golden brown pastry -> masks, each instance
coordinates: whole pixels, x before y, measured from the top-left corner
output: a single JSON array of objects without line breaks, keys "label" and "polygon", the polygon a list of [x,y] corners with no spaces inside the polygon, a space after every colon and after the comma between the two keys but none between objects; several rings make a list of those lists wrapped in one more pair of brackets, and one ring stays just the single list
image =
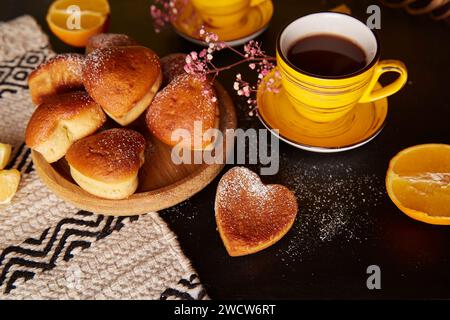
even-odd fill
[{"label": "golden brown pastry", "polygon": [[[178,144],[182,145],[184,144],[192,149],[200,150],[206,148],[211,145],[212,139],[203,139],[203,135],[207,130],[217,128],[219,119],[219,109],[215,91],[209,80],[205,80],[193,75],[184,74],[177,77],[166,87],[157,94],[147,112],[146,117],[146,123],[151,133],[167,145],[174,146]],[[187,130],[190,134],[190,141],[185,140],[181,141],[177,140],[172,140],[172,135],[176,129]],[[200,130],[194,130],[196,121]]]},{"label": "golden brown pastry", "polygon": [[138,186],[138,173],[140,168],[144,162],[144,154],[146,142],[143,136],[137,132],[132,130],[120,128],[115,128],[98,133],[80,140],[73,144],[66,154],[66,159],[69,164],[71,175],[81,188],[96,196],[109,199],[123,199],[128,197],[134,193]]},{"label": "golden brown pastry", "polygon": [[178,76],[186,73],[184,69],[186,62],[186,54],[178,53],[170,54],[162,58],[161,59],[161,63],[163,75],[163,86],[165,86]]},{"label": "golden brown pastry", "polygon": [[144,47],[136,46],[130,47],[117,47],[98,49],[89,54],[86,58],[83,70],[83,82],[87,91],[96,102],[100,104],[103,109],[110,117],[123,126],[127,125],[139,117],[149,106],[160,86],[162,81],[162,75],[160,63],[158,56],[151,50]]},{"label": "golden brown pastry", "polygon": [[59,54],[38,66],[29,76],[28,83],[32,100],[34,104],[39,105],[44,101],[46,97],[77,90],[83,89],[82,74],[82,67],[84,60],[84,56],[77,54]]},{"label": "golden brown pastry", "polygon": [[55,162],[64,156],[72,143],[97,131],[106,122],[106,117],[100,106],[85,92],[78,91],[50,97],[45,100],[35,111],[29,121],[26,131],[26,144],[32,149],[40,152],[49,163]]},{"label": "golden brown pastry", "polygon": [[135,46],[139,44],[135,40],[128,36],[124,34],[108,33],[101,33],[90,37],[86,45],[86,54],[88,54],[96,49],[112,47],[131,46]]},{"label": "golden brown pastry", "polygon": [[216,221],[220,235],[227,251],[230,256],[240,256],[254,253],[273,245],[285,235],[293,225],[298,209],[295,195],[288,189],[281,185],[263,185],[257,174],[243,167],[234,167],[223,176],[219,183],[216,194],[215,207]]}]

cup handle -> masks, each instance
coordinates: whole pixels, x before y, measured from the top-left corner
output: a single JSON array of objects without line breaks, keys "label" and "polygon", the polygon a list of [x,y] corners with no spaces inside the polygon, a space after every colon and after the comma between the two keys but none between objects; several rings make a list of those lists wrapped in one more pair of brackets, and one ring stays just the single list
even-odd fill
[{"label": "cup handle", "polygon": [[[405,84],[407,80],[407,70],[405,65],[401,61],[393,60],[383,60],[376,65],[372,79],[371,79],[368,87],[361,98],[359,102],[362,103],[366,103],[378,100],[389,96],[394,94],[400,90]],[[399,77],[392,83],[380,89],[373,91],[374,88],[382,74],[387,72],[394,72],[399,74]]]}]

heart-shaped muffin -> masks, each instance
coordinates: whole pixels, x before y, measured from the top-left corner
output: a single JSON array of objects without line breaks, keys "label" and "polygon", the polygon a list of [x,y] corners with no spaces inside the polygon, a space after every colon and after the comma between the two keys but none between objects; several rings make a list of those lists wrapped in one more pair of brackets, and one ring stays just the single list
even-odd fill
[{"label": "heart-shaped muffin", "polygon": [[67,164],[69,164],[71,176],[81,188],[90,193],[101,198],[117,200],[124,199],[132,195],[136,190],[138,186],[138,173],[145,160],[144,154],[146,146],[146,139],[139,133],[130,129],[118,128],[113,128],[87,137],[76,142],[70,147],[66,155]]},{"label": "heart-shaped muffin", "polygon": [[[214,88],[210,81],[197,76],[184,73],[176,77],[162,90],[157,93],[146,114],[146,123],[149,130],[154,136],[164,143],[170,146],[179,146],[188,147],[194,150],[204,150],[211,146],[214,139],[207,135],[208,131],[218,128],[219,124],[219,105]],[[183,138],[172,139],[179,136],[173,134],[179,130],[187,133]]]},{"label": "heart-shaped muffin", "polygon": [[216,192],[215,207],[216,220],[219,232],[229,256],[240,256],[254,253],[262,250],[277,242],[287,233],[294,223],[298,208],[296,197],[289,189],[281,185],[264,185],[256,174],[244,167],[234,167],[225,174],[220,181]]},{"label": "heart-shaped muffin", "polygon": [[105,113],[122,126],[126,126],[138,118],[148,107],[152,101],[160,86],[162,81],[162,73],[159,58],[153,51],[147,48],[139,46],[130,46],[128,47],[110,47],[97,49],[87,55],[82,71],[83,82],[87,92],[103,109]]}]

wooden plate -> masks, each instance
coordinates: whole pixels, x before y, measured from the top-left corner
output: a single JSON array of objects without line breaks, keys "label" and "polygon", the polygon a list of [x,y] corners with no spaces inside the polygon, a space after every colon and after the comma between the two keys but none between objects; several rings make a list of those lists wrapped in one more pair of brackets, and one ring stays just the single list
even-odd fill
[{"label": "wooden plate", "polygon": [[[117,216],[141,214],[156,211],[173,206],[189,198],[204,188],[217,176],[225,164],[189,164],[175,165],[171,159],[171,147],[164,144],[149,134],[144,124],[142,116],[132,127],[146,136],[147,140],[151,141],[152,146],[146,151],[146,161],[139,174],[139,188],[135,194],[126,199],[120,200],[110,200],[97,197],[88,193],[79,187],[71,178],[67,162],[63,159],[53,164],[47,163],[40,153],[32,151],[32,157],[35,168],[42,181],[57,195],[61,198],[81,209],[98,213]],[[237,121],[233,103],[229,95],[220,84],[216,82],[215,86],[220,108],[220,118],[219,127],[224,136],[223,157],[227,156],[233,147],[233,143],[227,140],[225,133],[226,129],[236,129]]]}]

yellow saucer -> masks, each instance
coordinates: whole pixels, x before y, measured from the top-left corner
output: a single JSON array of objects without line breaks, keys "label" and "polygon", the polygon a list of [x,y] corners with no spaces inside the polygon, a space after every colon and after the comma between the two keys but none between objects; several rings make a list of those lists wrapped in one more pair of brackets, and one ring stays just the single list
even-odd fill
[{"label": "yellow saucer", "polygon": [[[331,123],[318,123],[305,118],[296,111],[291,103],[282,87],[279,93],[275,93],[264,90],[264,80],[258,89],[257,97],[258,109],[258,116],[264,126],[280,139],[298,148],[310,151],[326,153],[339,152],[356,148],[365,144],[372,140],[380,133],[384,126],[387,114],[388,106],[387,99],[385,98],[371,103],[359,104],[348,114],[344,117]],[[376,89],[381,88],[381,84],[377,84]],[[267,77],[271,77],[270,73]],[[279,132],[275,131],[277,128]]]},{"label": "yellow saucer", "polygon": [[199,16],[189,0],[186,5],[179,10],[180,13],[175,21],[172,21],[172,25],[178,34],[189,41],[202,45],[206,44],[199,36],[199,30],[203,24],[207,31],[217,34],[220,40],[225,42],[231,46],[237,46],[245,43],[255,38],[267,29],[269,23],[272,17],[274,9],[272,1],[268,0],[262,2],[259,0],[254,0],[249,12],[239,25],[234,25],[224,28],[215,28],[207,25]]}]

